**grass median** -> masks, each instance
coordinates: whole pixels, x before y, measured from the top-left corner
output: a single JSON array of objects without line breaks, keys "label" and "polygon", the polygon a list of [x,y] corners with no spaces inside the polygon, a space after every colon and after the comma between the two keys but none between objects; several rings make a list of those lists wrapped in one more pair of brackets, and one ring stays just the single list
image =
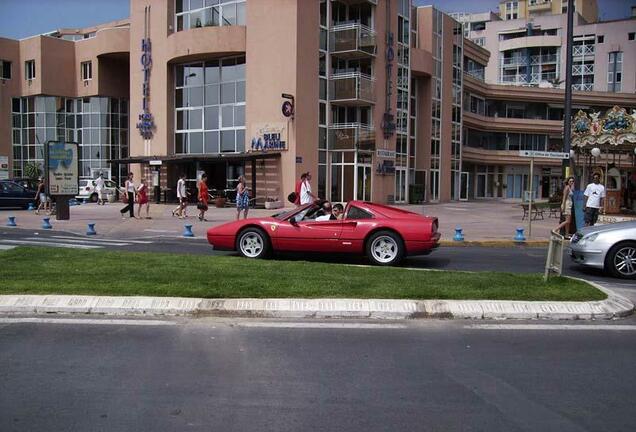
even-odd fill
[{"label": "grass median", "polygon": [[586,283],[566,278],[552,278],[545,284],[541,275],[494,272],[419,271],[402,268],[370,267],[300,261],[270,260],[250,260],[237,257],[123,252],[26,247],[19,247],[14,249],[0,252],[0,294],[61,294],[198,297],[210,298],[362,298],[423,299],[459,299],[585,301],[606,299],[605,294]]}]

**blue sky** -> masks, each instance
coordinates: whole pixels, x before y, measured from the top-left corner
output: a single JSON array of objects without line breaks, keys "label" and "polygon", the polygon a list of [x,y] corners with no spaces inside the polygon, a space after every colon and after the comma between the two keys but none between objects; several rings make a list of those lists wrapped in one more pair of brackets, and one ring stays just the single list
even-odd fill
[{"label": "blue sky", "polygon": [[[129,17],[129,0],[0,0],[0,37],[6,37],[18,39],[46,32],[65,27],[85,27],[101,23]],[[421,5],[433,4],[440,9],[447,12],[459,11],[472,12],[480,12],[497,9],[498,0],[415,0],[416,4]],[[630,13],[630,5],[636,2],[632,0],[598,0],[601,18],[605,20],[627,17]],[[266,0],[247,0],[251,1],[268,1]]]}]

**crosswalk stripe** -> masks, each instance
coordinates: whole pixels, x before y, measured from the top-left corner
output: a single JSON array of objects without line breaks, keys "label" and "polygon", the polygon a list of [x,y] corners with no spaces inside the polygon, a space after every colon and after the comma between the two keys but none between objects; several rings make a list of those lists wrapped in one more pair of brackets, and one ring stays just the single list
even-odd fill
[{"label": "crosswalk stripe", "polygon": [[76,238],[44,237],[29,237],[25,240],[48,241],[52,241],[59,240],[63,242],[67,242],[73,244],[93,244],[97,245],[110,246],[125,246],[131,244],[127,242],[114,242],[110,241],[104,243],[102,239],[84,239]]},{"label": "crosswalk stripe", "polygon": [[[96,241],[108,243],[113,242],[123,242],[137,244],[151,244],[152,242],[153,241],[135,240],[126,240],[110,239],[94,238],[96,239],[91,239],[91,241]],[[62,239],[78,239],[78,237],[64,236],[51,236],[51,238]]]},{"label": "crosswalk stripe", "polygon": [[14,244],[28,245],[43,246],[48,246],[65,248],[86,249],[92,249],[103,248],[103,246],[93,245],[75,244],[54,242],[40,241],[14,240],[0,240],[0,242]]},{"label": "crosswalk stripe", "polygon": [[570,324],[471,324],[463,327],[469,329],[496,330],[524,330],[563,331],[567,330],[582,331],[636,331],[636,325],[598,325],[580,324],[576,325]]}]

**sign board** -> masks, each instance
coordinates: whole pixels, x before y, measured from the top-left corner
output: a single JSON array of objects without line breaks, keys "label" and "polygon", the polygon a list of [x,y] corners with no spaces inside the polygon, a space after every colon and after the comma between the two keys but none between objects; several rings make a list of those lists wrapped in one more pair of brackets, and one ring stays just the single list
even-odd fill
[{"label": "sign board", "polygon": [[570,153],[554,152],[538,151],[526,150],[519,150],[519,157],[545,158],[552,159],[570,159]]},{"label": "sign board", "polygon": [[57,141],[47,141],[45,145],[46,149],[48,180],[48,186],[50,195],[62,195],[74,196],[79,193],[78,186],[79,175],[78,148],[78,144],[74,143]]},{"label": "sign board", "polygon": [[247,152],[254,151],[285,151],[289,149],[286,141],[287,137],[287,129],[285,123],[256,123],[252,125],[251,134],[251,140],[246,150]]},{"label": "sign board", "polygon": [[392,150],[382,149],[377,149],[376,152],[376,156],[379,158],[391,159],[395,159],[396,155],[396,152]]},{"label": "sign board", "polygon": [[0,180],[5,180],[9,178],[9,173],[8,156],[0,156]]},{"label": "sign board", "polygon": [[162,161],[160,160],[150,160],[149,163],[149,165],[154,166],[160,166],[162,165]]},{"label": "sign board", "polygon": [[282,105],[281,109],[282,113],[285,117],[289,117],[293,116],[294,112],[294,107],[293,103],[289,101],[285,101]]},{"label": "sign board", "polygon": [[301,164],[303,163],[303,159],[302,156],[296,156],[296,162],[297,164]]}]

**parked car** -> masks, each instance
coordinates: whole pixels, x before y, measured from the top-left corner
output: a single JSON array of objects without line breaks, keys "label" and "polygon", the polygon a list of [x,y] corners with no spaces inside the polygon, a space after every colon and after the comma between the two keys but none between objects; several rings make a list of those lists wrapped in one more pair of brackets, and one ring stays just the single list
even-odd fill
[{"label": "parked car", "polygon": [[23,177],[21,178],[15,178],[10,180],[12,181],[35,193],[38,189],[39,181],[35,179]]},{"label": "parked car", "polygon": [[314,220],[322,211],[317,204],[307,204],[286,212],[269,217],[240,220],[210,228],[207,232],[208,241],[215,249],[226,250],[237,250],[242,256],[250,258],[264,258],[274,251],[345,253],[366,255],[371,262],[377,265],[396,265],[407,255],[426,255],[439,246],[438,220],[434,217],[425,216],[408,211],[384,205],[360,201],[351,201],[346,205],[343,218],[339,220],[319,221]]},{"label": "parked car", "polygon": [[[95,187],[95,180],[81,179],[83,180],[79,180],[79,194],[75,198],[77,199],[88,200],[92,202],[97,202],[98,198],[97,190],[96,192]],[[104,190],[104,199],[108,200],[108,197],[115,194],[117,187],[116,183],[111,180],[104,180],[105,185]]]},{"label": "parked car", "polygon": [[630,221],[611,224],[586,227],[580,230],[572,237],[569,248],[569,255],[574,262],[582,265],[604,270],[613,276],[623,278],[636,279],[636,221]]},{"label": "parked car", "polygon": [[5,180],[0,180],[0,207],[24,208],[24,209],[28,208],[29,203],[34,203],[35,191],[30,190],[13,181]]}]

